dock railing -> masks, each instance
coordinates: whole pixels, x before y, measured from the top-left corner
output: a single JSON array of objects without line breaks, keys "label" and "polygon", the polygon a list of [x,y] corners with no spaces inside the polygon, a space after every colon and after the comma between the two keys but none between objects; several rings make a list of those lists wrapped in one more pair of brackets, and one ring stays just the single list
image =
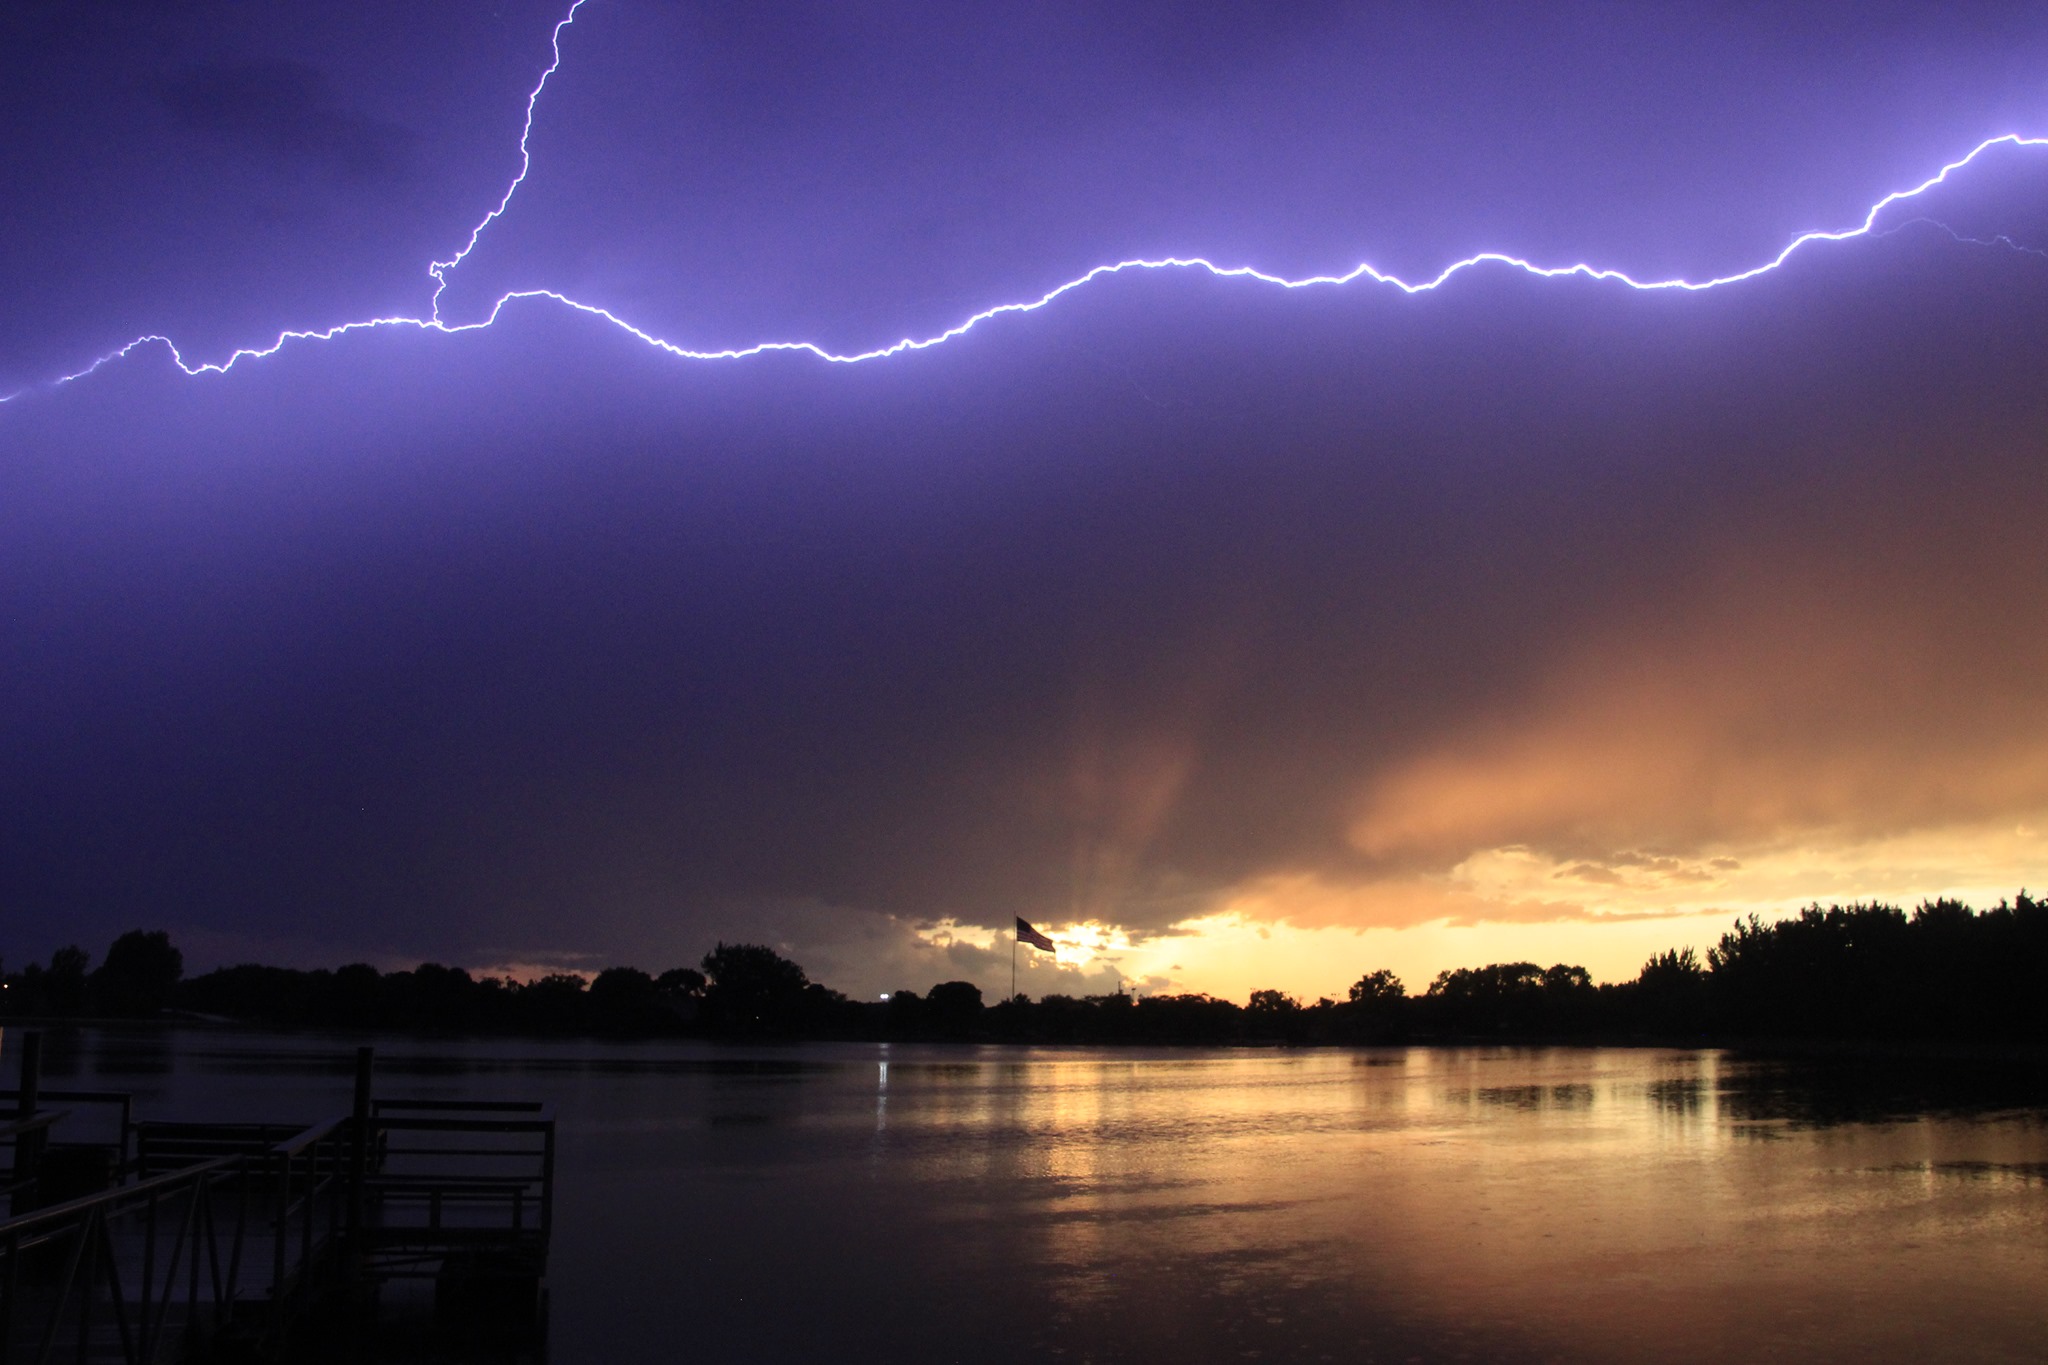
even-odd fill
[{"label": "dock railing", "polygon": [[[217,1182],[228,1176],[235,1159],[222,1159],[17,1216],[0,1225],[0,1362],[45,1362],[60,1343],[77,1359],[94,1358],[97,1341],[112,1338],[128,1365],[155,1361],[168,1328],[192,1331],[222,1325],[236,1297],[244,1224],[236,1224],[224,1250],[213,1197]],[[128,1244],[139,1223],[142,1247],[139,1268]]]},{"label": "dock railing", "polygon": [[[88,1089],[56,1089],[44,1087],[26,1096],[32,1108],[45,1103],[65,1105],[73,1118],[89,1121],[86,1127],[98,1131],[81,1133],[72,1127],[65,1136],[74,1140],[65,1146],[80,1154],[90,1153],[100,1159],[90,1163],[77,1163],[82,1169],[97,1165],[106,1171],[108,1183],[125,1175],[134,1154],[133,1096],[128,1092]],[[0,1114],[18,1113],[26,1092],[19,1089],[0,1089]]]},{"label": "dock railing", "polygon": [[105,1358],[110,1348],[125,1365],[161,1360],[167,1338],[180,1337],[185,1355],[232,1329],[259,1338],[281,1339],[293,1316],[317,1293],[341,1220],[348,1121],[335,1119],[258,1148],[203,1157],[94,1194],[29,1210],[0,1223],[0,1363],[44,1362],[61,1346],[68,1358]]},{"label": "dock railing", "polygon": [[377,1278],[444,1277],[456,1266],[488,1258],[501,1274],[542,1276],[552,1227],[556,1124],[550,1107],[530,1101],[377,1100],[371,1102],[371,1142],[365,1185],[364,1249]]},{"label": "dock railing", "polygon": [[0,1216],[0,1283],[0,1365],[39,1365],[54,1358],[120,1360],[125,1365],[207,1356],[215,1343],[234,1341],[280,1353],[295,1318],[317,1301],[374,1305],[374,1286],[393,1279],[432,1279],[437,1312],[545,1327],[544,1278],[553,1217],[555,1119],[546,1105],[521,1101],[380,1100],[370,1097],[371,1052],[359,1050],[355,1111],[315,1124],[136,1122],[121,1109],[119,1151],[108,1187],[74,1197],[43,1180],[49,1134],[71,1111],[28,1106],[69,1093],[98,1105],[112,1092],[39,1091],[29,1066],[15,1117],[0,1119]]}]

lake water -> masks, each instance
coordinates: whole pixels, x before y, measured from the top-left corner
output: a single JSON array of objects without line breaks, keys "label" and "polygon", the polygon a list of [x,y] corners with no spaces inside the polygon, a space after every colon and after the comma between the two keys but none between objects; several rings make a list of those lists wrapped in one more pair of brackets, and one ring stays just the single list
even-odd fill
[{"label": "lake water", "polygon": [[[557,1228],[550,1276],[553,1362],[1008,1361],[2042,1361],[2048,1350],[2048,1105],[2000,1071],[1850,1074],[1840,1062],[1789,1068],[1715,1053],[1622,1049],[1467,1049],[1147,1051],[845,1046],[734,1049],[698,1045],[379,1040],[380,1095],[547,1098],[561,1117]],[[46,1083],[133,1089],[140,1117],[320,1118],[346,1110],[354,1039],[215,1031],[50,1031]]]}]

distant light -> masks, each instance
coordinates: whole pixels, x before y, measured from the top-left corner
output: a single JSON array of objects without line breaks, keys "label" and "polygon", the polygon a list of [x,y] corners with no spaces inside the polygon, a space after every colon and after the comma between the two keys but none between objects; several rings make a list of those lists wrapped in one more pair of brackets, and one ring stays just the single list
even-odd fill
[{"label": "distant light", "polygon": [[888,1001],[891,997],[890,993],[881,993],[879,997],[880,1001]]}]

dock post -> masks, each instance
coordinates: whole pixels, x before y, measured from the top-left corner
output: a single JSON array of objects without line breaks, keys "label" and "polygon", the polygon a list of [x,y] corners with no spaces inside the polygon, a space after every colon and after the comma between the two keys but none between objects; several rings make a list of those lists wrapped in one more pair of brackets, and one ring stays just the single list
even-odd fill
[{"label": "dock post", "polygon": [[[46,1132],[38,1130],[18,1133],[15,1142],[15,1159],[10,1182],[14,1187],[10,1212],[18,1214],[30,1211],[38,1203],[35,1186]],[[16,1113],[17,1120],[27,1120],[34,1115],[39,1106],[43,1035],[38,1029],[24,1032]]]},{"label": "dock post", "polygon": [[363,1231],[371,1133],[374,1048],[366,1045],[357,1049],[352,1115],[346,1232],[347,1274],[351,1280],[361,1282],[366,1266]]},{"label": "dock post", "polygon": [[24,1119],[32,1116],[38,1106],[39,1098],[43,1035],[38,1029],[23,1033],[23,1048],[20,1065],[20,1078],[18,1090],[17,1117]]}]

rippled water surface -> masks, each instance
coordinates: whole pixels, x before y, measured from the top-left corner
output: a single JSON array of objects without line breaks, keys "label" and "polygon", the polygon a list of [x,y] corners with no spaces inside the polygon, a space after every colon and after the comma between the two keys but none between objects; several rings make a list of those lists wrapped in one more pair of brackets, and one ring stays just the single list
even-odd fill
[{"label": "rippled water surface", "polygon": [[[1474,1360],[2040,1361],[2048,1353],[2048,1107],[2014,1068],[1750,1062],[1717,1053],[1610,1049],[1158,1052],[829,1046],[778,1048],[383,1040],[380,1094],[551,1099],[562,1121],[558,1222],[551,1279],[554,1362]],[[198,1031],[84,1031],[50,1036],[50,1081],[135,1089],[142,1116],[314,1119],[346,1109],[352,1039]]]}]

